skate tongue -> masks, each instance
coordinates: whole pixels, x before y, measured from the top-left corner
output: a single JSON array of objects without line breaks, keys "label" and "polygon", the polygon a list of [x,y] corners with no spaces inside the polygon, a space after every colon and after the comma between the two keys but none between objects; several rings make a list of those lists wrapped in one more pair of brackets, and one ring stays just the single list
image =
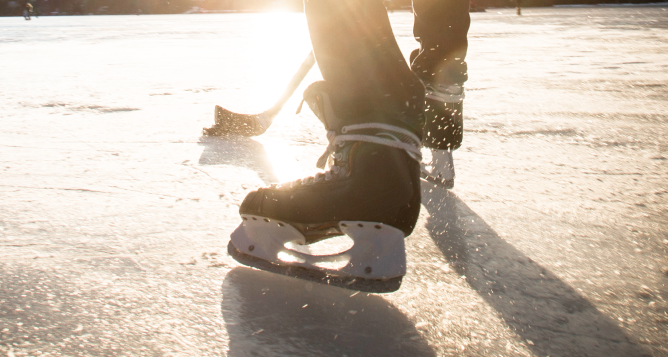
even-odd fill
[{"label": "skate tongue", "polygon": [[302,110],[303,106],[303,105],[305,101],[306,100],[302,99],[297,109],[295,114],[300,114]]}]

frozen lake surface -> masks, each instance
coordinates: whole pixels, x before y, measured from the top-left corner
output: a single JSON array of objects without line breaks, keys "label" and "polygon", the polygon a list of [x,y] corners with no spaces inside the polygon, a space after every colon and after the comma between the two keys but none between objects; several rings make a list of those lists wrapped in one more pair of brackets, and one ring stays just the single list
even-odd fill
[{"label": "frozen lake surface", "polygon": [[[246,14],[66,17],[0,18],[0,352],[9,356],[93,355],[264,356],[484,356],[668,356],[668,147],[668,7],[526,9],[520,18],[510,8],[472,14],[464,144],[455,154],[457,185],[451,193],[424,183],[422,216],[414,233],[406,240],[409,268],[400,291],[377,296],[301,281],[242,267],[225,253],[230,233],[239,223],[238,206],[249,189],[311,175],[326,144],[323,127],[308,109],[295,116],[300,94],[294,96],[265,135],[255,138],[201,138],[201,128],[212,124],[215,103],[240,112],[260,112],[270,106],[311,48],[303,14]],[[406,55],[415,47],[410,12],[390,14],[399,44]],[[299,89],[320,78],[314,69]]]}]

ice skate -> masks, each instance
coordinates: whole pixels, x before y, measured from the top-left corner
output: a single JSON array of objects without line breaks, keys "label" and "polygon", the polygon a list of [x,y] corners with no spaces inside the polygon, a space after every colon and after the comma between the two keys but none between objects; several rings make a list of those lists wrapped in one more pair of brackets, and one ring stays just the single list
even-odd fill
[{"label": "ice skate", "polygon": [[463,134],[463,111],[464,89],[461,85],[427,85],[425,97],[425,112],[426,122],[423,133],[424,137],[423,145],[431,150],[432,160],[421,165],[421,178],[449,189],[454,187],[455,172],[452,152],[461,145]]},{"label": "ice skate", "polygon": [[[316,166],[322,168],[329,162],[329,170],[304,179],[260,189],[247,195],[240,208],[242,223],[232,234],[229,250],[235,258],[243,263],[265,269],[354,289],[371,291],[396,290],[406,270],[404,239],[414,228],[420,210],[420,187],[419,178],[420,138],[406,129],[386,124],[370,122],[362,124],[343,125],[334,113],[327,93],[319,89],[323,81],[310,86],[305,93],[305,100],[325,126],[330,144]],[[299,247],[311,244],[320,240],[346,234],[355,243],[349,250],[332,255],[311,255]],[[379,288],[375,281],[389,283],[383,288]]]}]

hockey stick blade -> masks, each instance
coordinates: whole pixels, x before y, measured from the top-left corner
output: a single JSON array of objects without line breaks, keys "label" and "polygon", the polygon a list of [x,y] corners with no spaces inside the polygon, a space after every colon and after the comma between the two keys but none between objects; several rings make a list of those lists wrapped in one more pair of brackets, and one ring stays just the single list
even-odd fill
[{"label": "hockey stick blade", "polygon": [[258,114],[242,114],[233,112],[219,106],[215,106],[215,124],[209,128],[203,128],[203,135],[208,136],[237,135],[248,136],[246,137],[261,135],[268,129],[276,115],[279,113],[285,104],[294,93],[315,63],[313,52],[310,52],[290,81],[286,87],[282,95],[270,109]]},{"label": "hockey stick blade", "polygon": [[231,241],[228,244],[228,254],[239,263],[258,269],[269,272],[282,275],[327,285],[334,286],[356,291],[360,291],[370,293],[388,293],[396,291],[400,288],[403,277],[399,277],[386,280],[380,280],[346,277],[334,276],[325,272],[296,266],[274,264],[270,262],[248,255],[238,250]]}]

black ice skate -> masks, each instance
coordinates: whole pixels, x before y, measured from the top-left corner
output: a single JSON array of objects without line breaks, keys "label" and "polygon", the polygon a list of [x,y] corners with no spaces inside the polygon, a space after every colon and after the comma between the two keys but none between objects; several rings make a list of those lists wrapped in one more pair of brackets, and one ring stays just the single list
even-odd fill
[{"label": "black ice skate", "polygon": [[460,146],[463,138],[463,110],[464,88],[459,85],[452,85],[448,86],[442,85],[426,85],[426,92],[425,114],[426,122],[423,132],[424,137],[423,145],[431,151],[432,160],[421,165],[421,178],[449,189],[454,187],[455,172],[452,152]]},{"label": "black ice skate", "polygon": [[[395,126],[373,122],[361,124],[342,125],[332,109],[328,95],[318,89],[318,85],[312,85],[305,93],[305,100],[325,125],[330,143],[326,152],[317,163],[322,169],[329,160],[330,171],[292,182],[260,189],[247,195],[240,208],[242,223],[231,235],[229,251],[240,262],[267,270],[358,290],[382,292],[397,290],[406,271],[404,238],[412,232],[418,217],[421,202],[419,177],[420,139],[412,132]],[[355,243],[351,248],[338,254],[322,256],[308,254],[308,250],[300,248],[320,240],[346,234]]]}]

